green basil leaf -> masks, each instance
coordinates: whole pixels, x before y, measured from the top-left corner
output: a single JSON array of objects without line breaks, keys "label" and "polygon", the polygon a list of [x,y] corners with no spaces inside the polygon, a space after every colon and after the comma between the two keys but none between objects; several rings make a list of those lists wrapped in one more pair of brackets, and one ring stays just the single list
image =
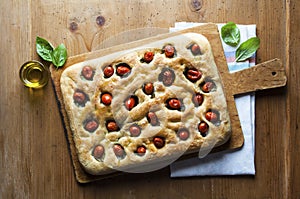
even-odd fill
[{"label": "green basil leaf", "polygon": [[226,25],[222,26],[221,31],[221,36],[223,40],[226,44],[234,47],[238,45],[240,41],[240,31],[236,24],[232,22],[228,22]]},{"label": "green basil leaf", "polygon": [[38,55],[42,57],[41,58],[47,61],[52,61],[52,55],[51,57],[54,48],[53,47],[48,41],[40,37],[36,37],[36,50]]},{"label": "green basil leaf", "polygon": [[67,51],[65,46],[63,45],[65,44],[61,44],[56,48],[55,48],[52,54],[52,62],[56,67],[60,67],[63,66],[66,61],[67,57]]},{"label": "green basil leaf", "polygon": [[241,44],[236,51],[236,55],[235,53],[236,58],[235,62],[244,61],[249,58],[256,52],[260,45],[260,39],[256,37],[252,37]]}]

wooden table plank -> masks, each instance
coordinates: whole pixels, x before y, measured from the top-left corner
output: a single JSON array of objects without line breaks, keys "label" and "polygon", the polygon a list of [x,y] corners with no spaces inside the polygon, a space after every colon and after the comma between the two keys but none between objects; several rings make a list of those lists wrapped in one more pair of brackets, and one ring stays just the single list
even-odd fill
[{"label": "wooden table plank", "polygon": [[[188,0],[116,1],[101,0],[55,1],[24,1],[17,0],[0,3],[1,30],[0,67],[3,72],[1,76],[0,96],[0,171],[1,187],[0,198],[97,198],[101,195],[105,198],[157,198],[161,196],[168,198],[219,198],[300,198],[299,182],[300,174],[298,167],[299,157],[299,107],[299,90],[298,47],[299,29],[298,25],[300,5],[296,0],[282,1],[272,1],[204,0],[192,1]],[[101,181],[85,185],[79,185],[75,180],[63,128],[51,83],[41,90],[32,91],[24,87],[18,79],[18,69],[21,64],[30,59],[39,59],[35,53],[35,39],[37,35],[47,38],[55,45],[62,43],[66,44],[70,56],[108,46],[124,39],[109,40],[121,32],[144,27],[160,27],[153,32],[148,30],[138,35],[127,34],[128,40],[140,38],[145,32],[149,35],[165,31],[177,21],[216,22],[232,21],[242,24],[257,23],[257,34],[261,39],[261,47],[257,53],[258,63],[277,57],[286,63],[288,71],[288,88],[256,93],[256,177],[248,176],[199,177],[178,179],[170,179],[168,169],[149,174],[140,174]],[[201,7],[192,7],[190,2],[202,2]],[[104,16],[105,23],[98,17],[99,27],[96,20],[98,16]]]},{"label": "wooden table plank", "polygon": [[[0,198],[20,198],[29,196],[30,183],[31,179],[30,168],[30,138],[31,140],[30,130],[32,126],[29,121],[31,111],[27,105],[28,97],[28,91],[24,89],[20,83],[18,75],[18,67],[29,58],[31,53],[30,46],[31,33],[29,28],[26,24],[30,23],[30,15],[28,2],[19,2],[1,2],[0,6],[1,32],[0,67],[2,72],[0,78],[1,82],[0,91],[0,116],[1,120],[0,131],[0,177],[1,183],[0,194]],[[26,126],[21,124],[29,124]]]},{"label": "wooden table plank", "polygon": [[300,81],[300,70],[299,65],[300,61],[299,57],[300,33],[300,29],[299,25],[300,15],[299,11],[300,9],[300,1],[291,1],[288,5],[289,11],[288,15],[289,19],[287,41],[287,69],[290,80],[286,91],[287,93],[287,130],[284,134],[286,139],[286,163],[288,166],[287,174],[288,184],[288,198],[296,198],[300,196],[300,191],[299,187],[300,181],[300,176],[299,165],[300,159],[299,155],[300,147],[300,130],[299,126],[300,122],[299,111],[300,111],[299,107],[300,97],[299,93]]}]

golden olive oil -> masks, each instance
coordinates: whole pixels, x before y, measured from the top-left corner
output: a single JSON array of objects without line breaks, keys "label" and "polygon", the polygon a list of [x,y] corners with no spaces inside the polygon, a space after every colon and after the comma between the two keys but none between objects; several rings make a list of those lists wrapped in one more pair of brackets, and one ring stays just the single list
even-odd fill
[{"label": "golden olive oil", "polygon": [[24,85],[31,88],[41,88],[47,84],[48,83],[49,75],[49,70],[41,63],[37,61],[30,61],[23,64],[20,70],[20,78]]}]

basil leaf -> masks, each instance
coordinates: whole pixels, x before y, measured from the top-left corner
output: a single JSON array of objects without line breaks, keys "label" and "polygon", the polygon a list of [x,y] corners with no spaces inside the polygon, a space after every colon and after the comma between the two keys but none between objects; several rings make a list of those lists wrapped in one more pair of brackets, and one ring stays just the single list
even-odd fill
[{"label": "basil leaf", "polygon": [[52,54],[52,62],[56,67],[60,67],[63,66],[66,61],[67,57],[67,51],[65,46],[63,45],[65,44],[61,44],[56,48],[55,48]]},{"label": "basil leaf", "polygon": [[226,25],[222,26],[221,31],[221,36],[223,40],[226,44],[231,46],[234,47],[238,45],[240,41],[240,31],[236,24],[232,22],[228,22]]},{"label": "basil leaf", "polygon": [[45,61],[50,61],[51,63],[52,59],[52,55],[51,57],[54,48],[53,47],[48,41],[40,37],[36,37],[36,50],[38,55],[42,57],[42,59],[47,60]]},{"label": "basil leaf", "polygon": [[235,62],[244,61],[249,58],[256,52],[260,45],[260,39],[256,37],[252,37],[241,44],[236,51],[236,55],[235,53],[236,58]]}]

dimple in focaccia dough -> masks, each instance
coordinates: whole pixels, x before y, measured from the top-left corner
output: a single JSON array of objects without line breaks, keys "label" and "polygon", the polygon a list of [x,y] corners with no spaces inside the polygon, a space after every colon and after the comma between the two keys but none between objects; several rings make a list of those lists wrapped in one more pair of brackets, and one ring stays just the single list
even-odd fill
[{"label": "dimple in focaccia dough", "polygon": [[[117,170],[129,172],[145,172],[155,170],[168,165],[182,155],[190,151],[209,150],[226,142],[231,134],[231,126],[224,93],[217,67],[214,61],[213,52],[207,39],[202,35],[194,33],[188,33],[149,43],[134,49],[114,53],[101,57],[74,64],[63,71],[60,81],[63,98],[79,160],[85,170],[89,173],[95,175],[101,175],[113,172]],[[159,80],[159,76],[165,68],[170,69],[174,72],[174,82],[167,86]],[[202,77],[195,82],[188,80],[184,73],[189,66],[201,71]],[[180,99],[184,108],[180,110],[172,110],[166,106],[166,101],[171,98]],[[124,77],[116,75],[116,67],[121,63],[126,63],[131,70],[128,76]],[[138,104],[131,110],[127,110],[123,104],[127,97],[133,95],[138,98]],[[85,94],[86,102],[82,105],[75,104],[73,95],[76,90],[80,90]],[[85,129],[83,124],[92,117],[99,124],[96,129],[90,132]],[[166,57],[162,49],[168,43],[176,49],[174,57]],[[204,116],[210,109],[218,112],[218,121],[213,123]],[[146,116],[149,111],[155,112],[159,122],[157,126],[152,126]],[[84,66],[90,66],[93,70],[93,79],[87,79],[81,75]],[[106,126],[107,121],[112,119],[117,122],[119,127],[118,131],[109,132]],[[101,104],[100,95],[109,92],[112,96],[112,101],[110,105]],[[136,137],[130,135],[129,129],[132,124],[139,125],[142,134]],[[153,95],[146,95],[142,87],[147,82],[153,83],[154,91]],[[208,79],[213,82],[214,88],[209,92],[205,92],[200,88]],[[103,68],[108,65],[114,67],[114,74],[108,78],[103,75]],[[195,93],[200,93],[203,97],[203,103],[196,107],[192,100]],[[94,157],[93,151],[98,144],[102,146],[104,151],[100,159]],[[124,148],[124,154],[121,158],[115,154],[113,147],[116,143]],[[142,61],[144,54],[150,51],[155,54],[150,64]],[[205,122],[208,126],[208,130],[204,135],[198,131],[199,122]],[[162,148],[157,147],[153,142],[153,138],[158,136],[164,139],[164,144]],[[189,132],[188,138],[183,140],[176,134],[182,128]],[[192,43],[200,46],[201,53],[194,55],[189,47]],[[139,155],[136,152],[138,146],[145,146],[145,154]]]}]

